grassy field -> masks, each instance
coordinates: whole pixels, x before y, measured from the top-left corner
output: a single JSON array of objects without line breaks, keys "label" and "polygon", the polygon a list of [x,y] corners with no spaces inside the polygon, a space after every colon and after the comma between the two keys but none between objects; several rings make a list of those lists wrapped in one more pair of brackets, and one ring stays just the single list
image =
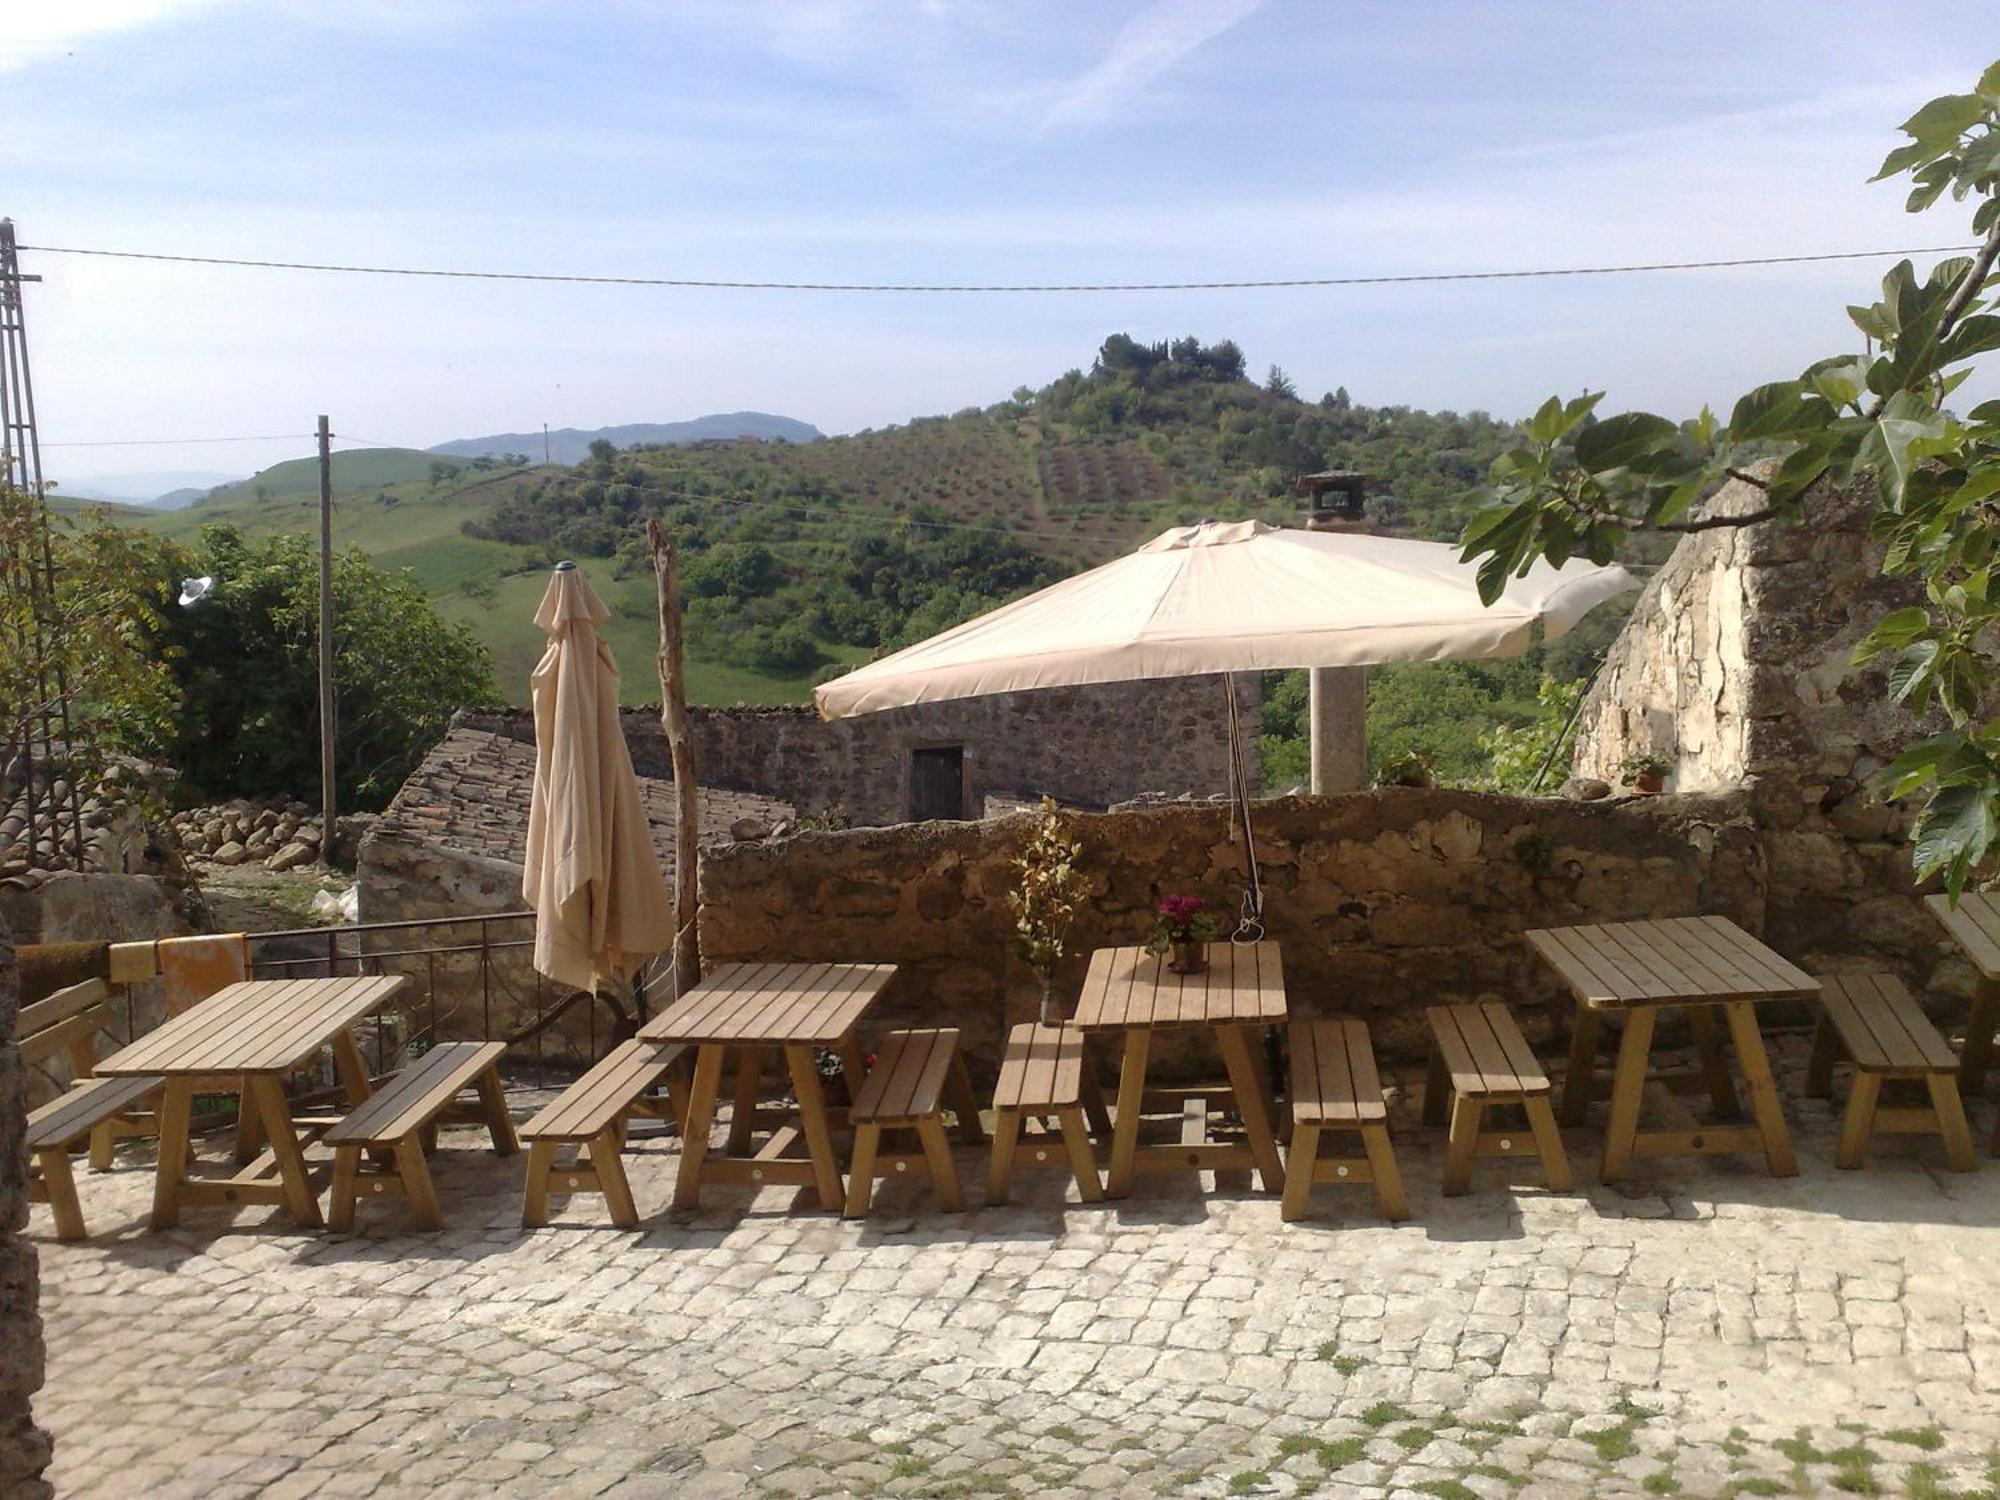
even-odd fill
[{"label": "grassy field", "polygon": [[[523,471],[468,472],[434,490],[427,480],[429,456],[410,478],[410,465],[394,458],[404,449],[335,455],[335,545],[359,547],[384,566],[405,569],[448,619],[468,625],[492,653],[496,680],[509,702],[527,702],[527,679],[547,640],[532,621],[548,575],[539,565],[529,569],[529,548],[464,536],[461,524],[511,491],[523,479]],[[282,533],[317,534],[317,461],[300,459],[276,467],[195,506],[175,512],[106,508],[119,518],[192,545],[205,525],[228,523],[250,537]],[[650,573],[614,580],[609,559],[584,559],[582,566],[615,615],[606,633],[622,670],[621,696],[626,703],[657,702],[657,613]],[[773,676],[704,658],[698,640],[690,644],[689,693],[695,703],[800,703],[810,700],[811,676]],[[856,662],[867,654],[844,645],[826,644],[829,657]],[[304,490],[295,483],[301,473],[311,482]],[[254,493],[257,482],[267,486],[264,499]],[[342,460],[365,460],[345,469]],[[343,478],[358,488],[341,489]]]}]

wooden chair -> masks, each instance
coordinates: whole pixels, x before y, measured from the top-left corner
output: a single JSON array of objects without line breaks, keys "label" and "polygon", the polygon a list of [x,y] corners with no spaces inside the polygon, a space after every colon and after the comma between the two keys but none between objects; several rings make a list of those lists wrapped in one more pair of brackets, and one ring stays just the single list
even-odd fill
[{"label": "wooden chair", "polygon": [[[1423,1109],[1425,1124],[1443,1124],[1449,1100],[1450,1122],[1442,1190],[1447,1197],[1468,1192],[1474,1158],[1519,1156],[1521,1147],[1531,1143],[1540,1160],[1548,1188],[1567,1192],[1574,1183],[1551,1107],[1551,1085],[1510,1012],[1499,1002],[1430,1007],[1425,1014],[1434,1040]],[[1526,1113],[1531,1140],[1511,1132],[1481,1133],[1485,1109],[1498,1104],[1520,1105]]]},{"label": "wooden chair", "polygon": [[[437,1045],[385,1083],[324,1134],[323,1141],[336,1149],[328,1224],[335,1231],[352,1230],[357,1202],[362,1193],[404,1195],[422,1228],[442,1229],[442,1219],[424,1151],[435,1146],[436,1126],[447,1119],[474,1119],[487,1125],[496,1154],[507,1157],[519,1149],[496,1066],[506,1044],[462,1042]],[[364,1151],[392,1150],[394,1166],[385,1169],[363,1161]],[[457,1109],[458,1096],[468,1088],[477,1089],[478,1103]]]},{"label": "wooden chair", "polygon": [[[958,1052],[959,1032],[954,1028],[896,1031],[885,1038],[875,1067],[868,1074],[850,1108],[849,1121],[854,1130],[854,1148],[844,1212],[850,1218],[866,1217],[877,1177],[914,1171],[929,1176],[941,1206],[951,1212],[964,1206],[951,1150],[943,1129],[943,1098],[948,1089],[962,1138],[975,1144],[985,1139],[968,1076]],[[922,1152],[881,1153],[881,1137],[887,1130],[915,1130]]]},{"label": "wooden chair", "polygon": [[[1835,1159],[1838,1168],[1860,1168],[1873,1133],[1936,1134],[1942,1138],[1948,1166],[1955,1171],[1975,1170],[1976,1156],[1959,1088],[1959,1060],[1899,979],[1885,973],[1859,973],[1825,978],[1822,985],[1822,1007],[1809,1057],[1806,1088],[1809,1096],[1830,1097],[1833,1065],[1844,1057],[1853,1063],[1854,1071]],[[1931,1107],[1910,1106],[1878,1107],[1881,1085],[1894,1080],[1924,1085]],[[1996,1128],[1994,1150],[2000,1154],[2000,1128]]]},{"label": "wooden chair", "polygon": [[[625,1123],[633,1113],[660,1114],[647,1100],[648,1091],[665,1078],[668,1091],[668,1113],[677,1123],[686,1120],[687,1092],[678,1064],[690,1050],[682,1046],[633,1039],[622,1043],[540,1111],[519,1132],[530,1145],[521,1220],[524,1227],[541,1227],[549,1223],[551,1193],[600,1192],[605,1198],[613,1223],[629,1229],[638,1225],[637,1207],[621,1161]],[[589,1165],[558,1168],[558,1152],[567,1144],[587,1152]]]},{"label": "wooden chair", "polygon": [[[1108,1134],[1111,1120],[1085,1050],[1083,1034],[1071,1026],[1022,1023],[1010,1029],[993,1098],[995,1121],[985,1201],[994,1205],[1006,1203],[1012,1171],[1017,1163],[1043,1164],[1053,1159],[1053,1132],[1057,1131],[1082,1201],[1100,1201],[1104,1195],[1091,1140],[1091,1125]],[[1041,1131],[1023,1135],[1023,1124],[1039,1120]]]},{"label": "wooden chair", "polygon": [[[1316,1183],[1373,1184],[1380,1212],[1393,1222],[1410,1217],[1387,1127],[1387,1109],[1366,1024],[1358,1019],[1328,1019],[1293,1024],[1289,1029],[1291,1048],[1290,1090],[1293,1131],[1286,1167],[1280,1218],[1291,1222],[1306,1215],[1311,1189]],[[1337,1154],[1323,1159],[1319,1154],[1322,1135],[1329,1132],[1358,1136],[1363,1155]]]},{"label": "wooden chair", "polygon": [[34,1069],[61,1056],[68,1068],[71,1086],[29,1114],[26,1145],[35,1162],[28,1183],[30,1200],[49,1202],[61,1240],[82,1239],[87,1233],[75,1187],[68,1151],[88,1140],[94,1169],[109,1169],[115,1135],[135,1133],[129,1124],[161,1090],[165,1080],[154,1078],[103,1080],[92,1078],[100,1036],[114,1020],[112,987],[100,978],[67,987],[20,1009],[17,1021],[18,1044],[23,1061]]}]

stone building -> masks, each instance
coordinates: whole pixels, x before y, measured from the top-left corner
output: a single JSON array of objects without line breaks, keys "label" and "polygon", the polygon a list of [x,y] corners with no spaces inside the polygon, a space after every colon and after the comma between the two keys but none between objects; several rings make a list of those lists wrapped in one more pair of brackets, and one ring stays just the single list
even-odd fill
[{"label": "stone building", "polygon": [[12,936],[0,919],[0,1500],[45,1500],[53,1491],[40,1477],[51,1457],[50,1438],[33,1423],[29,1401],[43,1383],[44,1359],[43,1329],[38,1311],[38,1265],[34,1246],[20,1235],[28,1217],[25,1143],[25,1071],[14,1039],[19,994]]}]

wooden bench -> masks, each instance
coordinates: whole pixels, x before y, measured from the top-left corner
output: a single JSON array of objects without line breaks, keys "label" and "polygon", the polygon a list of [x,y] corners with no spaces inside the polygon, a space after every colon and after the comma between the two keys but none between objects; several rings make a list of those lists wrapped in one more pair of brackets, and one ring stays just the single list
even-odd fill
[{"label": "wooden bench", "polygon": [[1525,1110],[1533,1147],[1539,1156],[1548,1188],[1569,1191],[1574,1182],[1551,1108],[1551,1084],[1510,1012],[1498,1001],[1427,1008],[1426,1017],[1434,1040],[1422,1114],[1426,1125],[1443,1124],[1449,1099],[1450,1121],[1442,1190],[1447,1196],[1468,1192],[1475,1157],[1516,1157],[1527,1142],[1512,1132],[1481,1133],[1485,1109],[1495,1105],[1519,1105]]},{"label": "wooden bench", "polygon": [[[634,1039],[621,1043],[527,1122],[519,1133],[530,1145],[522,1217],[523,1227],[543,1227],[550,1221],[550,1195],[595,1192],[604,1195],[612,1222],[622,1228],[638,1227],[638,1211],[621,1159],[626,1121],[634,1114],[662,1115],[647,1099],[648,1092],[665,1078],[669,1101],[665,1115],[678,1123],[686,1121],[687,1091],[677,1065],[690,1050],[682,1045]],[[589,1165],[558,1166],[558,1154],[563,1146],[575,1146],[588,1156]]]},{"label": "wooden bench", "polygon": [[[1973,1171],[1976,1157],[1959,1087],[1959,1059],[1900,981],[1887,973],[1861,973],[1825,978],[1822,984],[1822,1011],[1817,1023],[1808,1064],[1806,1090],[1811,1096],[1830,1097],[1832,1068],[1844,1056],[1855,1069],[1835,1158],[1838,1168],[1860,1168],[1873,1132],[1940,1135],[1951,1170]],[[1882,1086],[1888,1080],[1923,1084],[1931,1106],[1877,1107]],[[2000,1131],[1996,1131],[1995,1149],[2000,1152]]]},{"label": "wooden bench", "polygon": [[[425,1155],[426,1147],[434,1147],[436,1126],[448,1118],[471,1118],[487,1125],[496,1155],[507,1156],[519,1149],[496,1066],[506,1044],[465,1042],[436,1045],[380,1087],[325,1133],[323,1140],[336,1151],[328,1223],[336,1232],[353,1229],[357,1201],[363,1193],[403,1195],[423,1229],[441,1229],[442,1219]],[[362,1159],[373,1148],[393,1151],[393,1168],[380,1168]],[[461,1091],[477,1089],[478,1103],[462,1111],[455,1107]]]},{"label": "wooden bench", "polygon": [[[954,1027],[890,1032],[849,1110],[849,1121],[854,1130],[854,1146],[844,1211],[845,1217],[856,1218],[867,1215],[876,1177],[912,1172],[929,1175],[941,1206],[955,1212],[964,1205],[942,1119],[944,1095],[948,1089],[962,1138],[975,1143],[985,1139],[968,1076],[958,1052],[959,1033]],[[915,1130],[922,1152],[880,1152],[882,1134],[890,1130]]]},{"label": "wooden bench", "polygon": [[[1291,1025],[1290,1089],[1293,1126],[1280,1217],[1288,1221],[1304,1217],[1314,1183],[1373,1184],[1380,1212],[1392,1222],[1410,1217],[1387,1127],[1387,1111],[1367,1026],[1359,1019],[1325,1019]],[[1322,1159],[1319,1154],[1321,1136],[1328,1132],[1358,1136],[1364,1155],[1338,1154]]]},{"label": "wooden bench", "polygon": [[[993,1098],[995,1122],[985,1202],[996,1205],[1006,1203],[1012,1171],[1018,1162],[1045,1163],[1052,1159],[1053,1132],[1057,1130],[1082,1201],[1100,1201],[1104,1195],[1091,1140],[1092,1125],[1108,1135],[1111,1125],[1100,1087],[1086,1055],[1083,1034],[1072,1026],[1023,1023],[1010,1029]],[[1042,1130],[1024,1135],[1023,1124],[1039,1120]]]},{"label": "wooden bench", "polygon": [[29,1175],[29,1199],[50,1204],[59,1240],[80,1240],[87,1235],[69,1159],[69,1148],[89,1138],[107,1122],[155,1097],[164,1086],[164,1079],[136,1077],[87,1079],[29,1114],[25,1143],[38,1171]]}]

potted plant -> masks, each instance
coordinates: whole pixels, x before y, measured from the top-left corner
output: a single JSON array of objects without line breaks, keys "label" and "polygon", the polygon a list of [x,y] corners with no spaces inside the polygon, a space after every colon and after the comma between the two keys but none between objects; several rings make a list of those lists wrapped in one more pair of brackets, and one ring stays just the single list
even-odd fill
[{"label": "potted plant", "polygon": [[1376,779],[1378,785],[1420,788],[1428,788],[1435,785],[1435,769],[1430,759],[1422,750],[1414,748],[1381,763]]},{"label": "potted plant", "polygon": [[1628,786],[1637,794],[1647,796],[1656,795],[1664,789],[1665,779],[1671,768],[1667,760],[1655,754],[1635,752],[1622,761],[1621,773]]},{"label": "potted plant", "polygon": [[1052,993],[1056,966],[1065,955],[1067,934],[1087,895],[1087,881],[1077,866],[1083,849],[1071,835],[1052,798],[1041,799],[1040,823],[1012,865],[1020,882],[1007,896],[1014,915],[1016,949],[1042,982],[1041,1020],[1046,1024],[1060,1020]]},{"label": "potted plant", "polygon": [[1208,966],[1207,945],[1217,934],[1217,923],[1207,911],[1205,901],[1198,896],[1182,894],[1163,897],[1156,906],[1156,930],[1148,946],[1149,953],[1167,955],[1169,970],[1184,974],[1199,973]]}]

